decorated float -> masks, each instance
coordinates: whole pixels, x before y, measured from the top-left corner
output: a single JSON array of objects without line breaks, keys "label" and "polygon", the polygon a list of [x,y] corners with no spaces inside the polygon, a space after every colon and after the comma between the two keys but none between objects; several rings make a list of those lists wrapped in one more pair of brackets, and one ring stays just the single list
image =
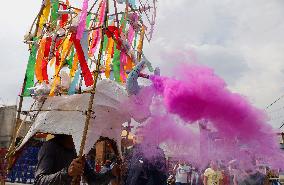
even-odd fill
[{"label": "decorated float", "polygon": [[[25,36],[24,42],[28,45],[30,54],[27,66],[18,106],[16,126],[10,147],[6,156],[8,160],[9,168],[13,169],[18,164],[17,159],[26,152],[33,137],[40,136],[45,139],[46,134],[63,134],[72,135],[78,156],[81,156],[89,152],[100,137],[106,137],[112,139],[116,142],[121,154],[121,135],[123,123],[130,123],[133,116],[121,108],[121,102],[125,101],[129,96],[138,92],[139,88],[137,80],[140,77],[147,78],[148,74],[142,74],[142,70],[147,67],[149,73],[159,73],[158,69],[153,69],[150,63],[143,54],[143,43],[152,39],[156,17],[156,0],[84,0],[82,8],[77,8],[71,5],[68,0],[64,1],[54,0],[43,0],[41,7],[28,32]],[[26,120],[32,121],[32,125],[24,138],[19,143],[15,142]],[[28,182],[28,178],[33,178],[34,162],[29,163],[33,166],[30,173],[19,182]],[[39,148],[31,148],[32,153],[36,153]],[[13,176],[14,182],[18,173],[14,172]]]}]

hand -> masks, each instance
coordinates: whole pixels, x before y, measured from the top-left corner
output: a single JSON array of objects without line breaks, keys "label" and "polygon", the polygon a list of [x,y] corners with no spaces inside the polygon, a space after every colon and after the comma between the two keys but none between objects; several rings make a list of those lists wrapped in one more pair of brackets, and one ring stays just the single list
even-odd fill
[{"label": "hand", "polygon": [[120,176],[120,174],[121,170],[119,165],[115,164],[112,169],[112,174],[116,177]]},{"label": "hand", "polygon": [[81,176],[84,172],[84,160],[83,162],[82,158],[77,158],[73,160],[68,168],[68,175],[72,177]]}]

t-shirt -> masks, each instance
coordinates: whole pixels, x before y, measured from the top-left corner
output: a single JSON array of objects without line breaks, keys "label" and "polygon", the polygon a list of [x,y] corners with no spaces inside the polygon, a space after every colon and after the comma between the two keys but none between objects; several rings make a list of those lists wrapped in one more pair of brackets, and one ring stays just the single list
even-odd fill
[{"label": "t-shirt", "polygon": [[188,175],[187,177],[189,170],[189,166],[183,165],[179,165],[177,169],[176,170],[176,182],[183,183],[187,183],[187,179]]},{"label": "t-shirt", "polygon": [[220,171],[216,171],[211,168],[209,168],[205,170],[204,175],[205,176],[207,177],[207,185],[218,185],[220,184],[220,180],[223,179],[222,173]]}]

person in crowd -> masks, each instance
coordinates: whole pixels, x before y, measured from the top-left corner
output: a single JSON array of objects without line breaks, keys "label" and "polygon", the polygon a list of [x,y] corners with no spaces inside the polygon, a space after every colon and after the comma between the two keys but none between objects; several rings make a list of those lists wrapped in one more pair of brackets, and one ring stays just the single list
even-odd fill
[{"label": "person in crowd", "polygon": [[189,166],[186,165],[184,161],[182,161],[175,165],[175,166],[173,170],[173,171],[175,174],[175,179],[176,185],[185,185],[189,184],[189,174],[190,170]]},{"label": "person in crowd", "polygon": [[221,185],[222,183],[223,176],[221,172],[218,167],[217,163],[215,161],[211,161],[210,166],[210,167],[205,170],[203,180],[204,185]]},{"label": "person in crowd", "polygon": [[199,180],[200,177],[198,168],[197,167],[193,167],[192,170],[191,178],[190,182],[191,184],[189,185],[198,185],[200,181]]},{"label": "person in crowd", "polygon": [[253,169],[248,169],[246,170],[242,170],[242,173],[238,175],[237,185],[264,185],[265,179],[265,174],[262,173],[257,170]]},{"label": "person in crowd", "polygon": [[230,175],[229,170],[225,167],[227,166],[224,166],[221,168],[222,178],[223,176],[222,183],[221,185],[230,185]]},{"label": "person in crowd", "polygon": [[74,177],[82,176],[83,174],[85,180],[87,181],[89,185],[100,185],[108,183],[114,178],[119,175],[119,170],[118,165],[109,170],[104,173],[96,173],[85,161],[85,157],[77,158],[75,148],[72,137],[68,135],[56,135],[56,137],[44,143],[39,152],[38,157],[38,162],[35,174],[35,185],[70,185]]},{"label": "person in crowd", "polygon": [[[167,185],[167,177],[166,160],[165,155],[162,149],[161,149],[156,145],[152,143],[146,143],[143,139],[143,135],[139,134],[136,134],[135,144],[127,156],[126,155],[125,161],[127,165],[125,175],[124,173],[125,179],[124,185]],[[152,152],[145,152],[146,150]]]}]

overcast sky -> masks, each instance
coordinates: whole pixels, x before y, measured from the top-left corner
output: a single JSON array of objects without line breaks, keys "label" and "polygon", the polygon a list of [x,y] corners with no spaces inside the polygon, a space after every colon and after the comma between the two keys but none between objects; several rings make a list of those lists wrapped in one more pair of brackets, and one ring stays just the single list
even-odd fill
[{"label": "overcast sky", "polygon": [[[244,95],[254,104],[260,108],[264,108],[278,97],[284,94],[284,1],[282,0],[159,0],[158,6],[157,23],[153,39],[150,45],[146,44],[145,53],[154,65],[161,66],[163,74],[172,74],[171,68],[179,62],[189,62],[196,61],[214,68],[219,75],[223,77],[228,84],[230,89]],[[0,81],[0,104],[14,104],[21,87],[23,80],[28,57],[28,47],[22,42],[24,36],[40,8],[41,0],[25,0],[23,1],[3,1],[0,13],[0,21],[1,25],[0,34],[0,52],[1,56]],[[72,0],[71,2],[81,6],[81,0]],[[274,125],[279,125],[282,120],[280,119]]]}]

